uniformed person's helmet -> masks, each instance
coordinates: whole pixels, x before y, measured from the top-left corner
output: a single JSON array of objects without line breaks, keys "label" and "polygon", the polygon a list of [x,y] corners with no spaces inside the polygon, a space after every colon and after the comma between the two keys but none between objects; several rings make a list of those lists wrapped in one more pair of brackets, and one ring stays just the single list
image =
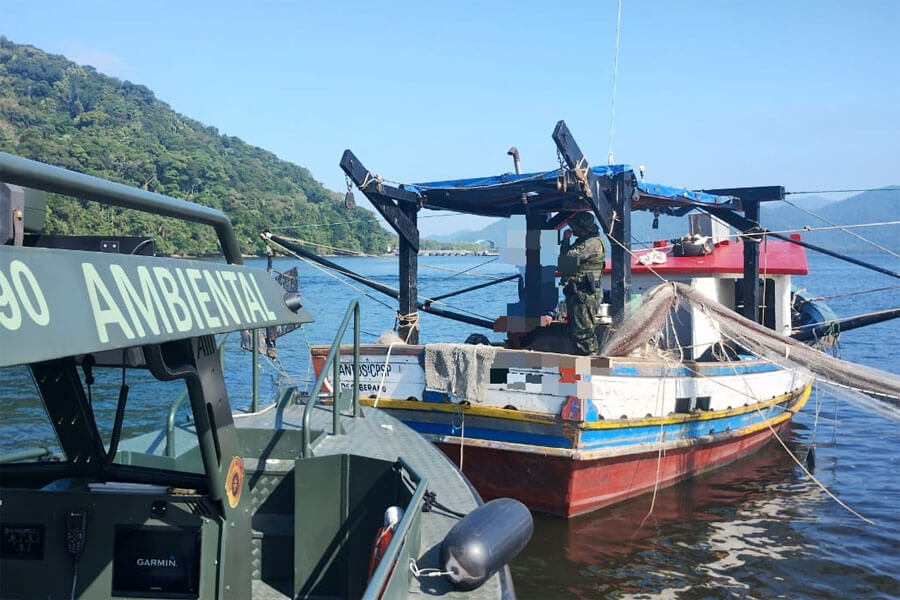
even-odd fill
[{"label": "uniformed person's helmet", "polygon": [[569,225],[575,232],[596,233],[599,229],[593,216],[590,212],[584,211],[575,214],[569,221]]}]

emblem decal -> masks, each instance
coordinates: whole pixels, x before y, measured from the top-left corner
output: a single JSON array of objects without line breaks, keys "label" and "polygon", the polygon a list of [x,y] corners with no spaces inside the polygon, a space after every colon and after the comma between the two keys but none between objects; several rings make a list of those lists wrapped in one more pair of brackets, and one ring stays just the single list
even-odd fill
[{"label": "emblem decal", "polygon": [[243,461],[240,457],[236,456],[231,461],[225,480],[225,489],[228,502],[231,508],[235,508],[238,504],[241,496],[245,470]]}]

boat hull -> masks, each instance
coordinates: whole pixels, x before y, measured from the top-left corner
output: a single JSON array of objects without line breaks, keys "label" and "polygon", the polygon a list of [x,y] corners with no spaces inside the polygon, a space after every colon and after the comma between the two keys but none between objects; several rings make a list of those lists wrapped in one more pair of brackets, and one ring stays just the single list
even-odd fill
[{"label": "boat hull", "polygon": [[[515,365],[493,372],[481,400],[468,402],[426,387],[421,347],[395,347],[389,356],[384,348],[370,347],[363,352],[370,358],[369,367],[360,374],[361,401],[385,410],[434,443],[454,461],[485,498],[514,497],[536,512],[572,517],[641,495],[727,464],[755,452],[780,432],[807,401],[811,382],[796,373],[754,359],[730,363],[695,363],[678,368],[661,368],[656,362],[633,359],[594,359],[588,366],[564,361],[582,359],[544,353],[536,362],[533,354],[521,353],[495,357],[494,365]],[[314,366],[321,350],[313,348]]]},{"label": "boat hull", "polygon": [[436,442],[437,446],[458,465],[462,462],[463,471],[485,500],[504,496],[518,499],[537,512],[565,517],[573,517],[673,485],[685,479],[728,464],[752,454],[772,439],[773,431],[779,433],[790,423],[786,420],[773,426],[772,430],[766,429],[730,440],[678,448],[664,452],[654,451],[592,459],[581,459],[499,449],[470,443],[461,444],[449,442]]}]

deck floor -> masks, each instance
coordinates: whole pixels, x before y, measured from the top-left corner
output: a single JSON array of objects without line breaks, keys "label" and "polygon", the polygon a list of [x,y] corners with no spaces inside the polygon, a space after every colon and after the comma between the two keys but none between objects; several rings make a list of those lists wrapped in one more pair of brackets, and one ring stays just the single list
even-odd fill
[{"label": "deck floor", "polygon": [[[401,456],[428,479],[427,489],[435,493],[440,503],[460,513],[467,513],[479,505],[480,498],[445,455],[412,430],[378,409],[362,407],[364,418],[341,416],[341,423],[347,435],[325,436],[312,449],[316,456],[350,453],[361,454],[394,462]],[[442,596],[445,600],[502,598],[501,573],[496,574],[475,591],[456,591],[444,577],[428,577],[417,580],[411,576],[410,597]],[[439,553],[441,541],[458,519],[435,512],[426,512],[421,517],[421,550],[417,562],[419,569],[439,568]],[[294,404],[280,410],[273,407],[254,414],[235,414],[237,427],[271,428],[301,429],[303,406]],[[332,412],[330,406],[318,406],[312,412],[311,428],[330,432],[332,428]],[[284,594],[262,581],[254,580],[253,598],[285,598]]]}]

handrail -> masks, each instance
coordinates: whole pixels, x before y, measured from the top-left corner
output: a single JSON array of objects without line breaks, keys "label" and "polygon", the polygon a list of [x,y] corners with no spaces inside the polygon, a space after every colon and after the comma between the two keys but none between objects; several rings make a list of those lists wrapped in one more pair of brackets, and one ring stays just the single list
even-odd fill
[{"label": "handrail", "polygon": [[302,458],[311,457],[311,441],[310,424],[312,409],[316,403],[328,371],[328,367],[334,365],[334,373],[332,385],[334,397],[333,408],[333,435],[337,435],[339,426],[339,398],[340,394],[339,367],[339,358],[335,364],[335,357],[339,355],[340,343],[347,328],[351,315],[354,319],[354,352],[353,375],[353,413],[355,417],[360,415],[359,396],[359,329],[360,309],[358,300],[354,299],[349,305],[342,322],[332,343],[309,397],[303,414],[302,431]]},{"label": "handrail", "polygon": [[[175,421],[177,414],[184,402],[188,397],[188,390],[186,386],[179,397],[174,400],[170,406],[167,418],[165,455],[169,457],[175,457],[175,452],[174,435]],[[217,350],[220,354],[220,365],[224,373],[224,353],[222,352],[227,335],[223,335],[217,346]],[[252,358],[256,361],[256,355]]]},{"label": "handrail", "polygon": [[5,153],[0,151],[0,181],[69,196],[91,200],[122,207],[200,223],[214,228],[227,261],[232,264],[243,264],[241,253],[231,222],[223,211],[118,183]]},{"label": "handrail", "polygon": [[361,600],[374,600],[379,598],[392,575],[402,570],[394,568],[401,550],[409,541],[408,534],[415,520],[419,518],[428,482],[425,476],[421,475],[408,463],[402,458],[398,458],[398,467],[407,471],[410,475],[411,480],[416,482],[416,486],[412,496],[406,507],[405,513],[398,524],[392,538],[371,578]]},{"label": "handrail", "polygon": [[0,456],[0,464],[35,459],[52,456],[53,452],[49,448],[43,447],[41,448],[33,448],[10,453]]}]

